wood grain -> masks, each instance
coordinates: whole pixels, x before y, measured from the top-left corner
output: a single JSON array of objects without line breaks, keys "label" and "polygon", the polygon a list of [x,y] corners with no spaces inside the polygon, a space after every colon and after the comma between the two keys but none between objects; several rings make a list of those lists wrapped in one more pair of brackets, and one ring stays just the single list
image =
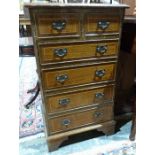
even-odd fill
[{"label": "wood grain", "polygon": [[[105,15],[102,13],[91,13],[87,15],[86,16],[86,17],[84,21],[85,21],[85,32],[88,33],[97,33],[101,34],[107,32],[119,32],[120,26],[120,16],[111,16]],[[110,22],[109,26],[105,29],[103,30],[98,27],[98,22],[101,21],[103,21],[101,20],[108,22]]]},{"label": "wood grain", "polygon": [[51,140],[47,140],[48,148],[49,153],[50,151],[54,151],[54,150],[58,149],[58,148],[64,141],[68,140],[68,137],[62,137],[64,138],[60,138],[53,141]]},{"label": "wood grain", "polygon": [[49,151],[52,151],[57,149],[63,141],[67,140],[68,138],[69,137],[73,135],[85,132],[92,130],[98,129],[96,130],[104,132],[107,134],[112,133],[110,132],[114,131],[115,127],[115,121],[107,121],[103,123],[94,124],[89,126],[87,126],[80,128],[68,131],[65,131],[57,134],[53,134],[47,137],[48,147]]},{"label": "wood grain", "polygon": [[[49,89],[62,87],[76,85],[85,84],[95,82],[100,82],[106,80],[113,80],[114,78],[115,64],[105,64],[101,65],[81,67],[75,69],[71,69],[56,71],[49,71],[51,70],[42,71],[42,75],[43,79],[44,89]],[[60,76],[64,76],[64,75],[68,76],[68,80],[67,78],[63,83],[58,82],[56,79]],[[104,76],[100,78],[95,75],[96,71],[100,71],[101,70],[105,70],[105,74]]]},{"label": "wood grain", "polygon": [[[43,106],[43,114],[45,126],[45,130],[47,137],[47,141],[50,152],[58,148],[62,142],[66,140],[68,136],[96,129],[106,133],[113,133],[115,122],[113,116],[113,108],[114,104],[113,100],[114,92],[116,67],[120,43],[121,24],[123,19],[124,11],[127,6],[122,4],[114,5],[109,4],[75,5],[61,5],[49,3],[30,3],[25,5],[26,14],[30,17],[35,51],[37,63],[37,70],[39,77]],[[107,53],[102,55],[96,54],[96,45],[108,45]],[[61,58],[55,56],[54,52],[55,48],[67,48],[67,54]],[[65,20],[66,24],[62,30],[58,30],[53,26],[53,22],[57,22]],[[107,29],[102,30],[97,27],[99,21],[109,21]],[[59,100],[70,98],[69,104],[65,107],[58,106]],[[103,100],[98,100],[94,99],[94,93],[98,92],[106,94],[105,95]],[[96,71],[98,71],[98,75],[104,71],[106,73],[97,78]]]},{"label": "wood grain", "polygon": [[[52,133],[58,132],[65,131],[79,127],[89,125],[95,122],[97,123],[107,121],[112,119],[113,115],[112,110],[113,112],[113,107],[110,103],[109,105],[104,106],[104,108],[100,108],[89,110],[84,112],[80,112],[72,114],[68,114],[65,116],[63,116],[55,118],[49,119],[48,124],[49,122],[49,132]],[[63,121],[66,120],[66,119],[70,121],[69,125],[63,125]],[[100,116],[96,117],[96,113],[97,113],[100,112],[101,114]]]},{"label": "wood grain", "polygon": [[[90,58],[99,58],[107,56],[112,56],[117,55],[118,49],[118,41],[99,41],[101,42],[85,43],[75,43],[77,42],[67,44],[67,43],[65,44],[49,45],[40,46],[40,50],[39,54],[41,63],[46,63],[55,62],[71,60],[79,59]],[[55,50],[59,50],[60,49],[65,49],[67,50],[67,54],[65,56],[61,57],[60,57],[55,54]],[[107,48],[106,52],[102,54],[101,54],[97,52],[97,47],[100,46],[99,47],[104,46],[108,47]]]},{"label": "wood grain", "polygon": [[[99,88],[91,90],[82,91],[71,93],[66,94],[64,95],[60,95],[50,96],[46,97],[46,106],[48,114],[56,112],[63,112],[70,109],[71,110],[75,108],[82,108],[83,106],[87,106],[95,104],[102,104],[106,101],[107,101],[111,100],[112,102],[113,96],[114,86],[106,86],[108,87]],[[65,99],[70,101],[68,103],[63,105],[59,103],[63,100]],[[103,97],[99,98],[95,97],[96,93],[100,93],[104,95]],[[107,104],[109,103],[104,103]]]},{"label": "wood grain", "polygon": [[[38,36],[47,36],[51,35],[52,36],[56,36],[67,35],[80,33],[79,28],[79,22],[78,15],[73,14],[71,13],[67,14],[61,13],[54,14],[50,13],[51,14],[45,14],[37,15],[36,19],[37,25],[36,24],[38,31]],[[52,28],[52,23],[56,21],[65,21],[66,23],[66,25],[63,30],[59,31],[56,30]]]}]

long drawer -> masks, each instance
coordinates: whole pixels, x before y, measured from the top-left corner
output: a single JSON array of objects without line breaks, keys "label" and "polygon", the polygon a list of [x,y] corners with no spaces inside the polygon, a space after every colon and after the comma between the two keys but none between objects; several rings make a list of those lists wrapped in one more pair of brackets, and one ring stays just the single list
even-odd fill
[{"label": "long drawer", "polygon": [[72,69],[57,70],[53,70],[45,69],[47,70],[42,70],[43,88],[46,90],[54,88],[58,88],[62,87],[78,85],[100,82],[110,80],[114,80],[115,66],[115,64],[99,64],[101,65],[85,66]]},{"label": "long drawer", "polygon": [[67,93],[60,95],[61,94],[55,95],[49,95],[45,97],[46,103],[45,101],[46,110],[48,114],[59,112],[63,112],[67,110],[71,110],[75,108],[83,108],[81,107],[97,104],[105,104],[103,103],[110,104],[106,102],[108,101],[112,101],[113,99],[114,86],[112,85],[110,86],[108,86],[100,88],[96,88],[90,89],[90,88],[86,90],[76,91],[68,93]]},{"label": "long drawer", "polygon": [[51,13],[41,14],[37,14],[35,18],[36,18],[37,35],[41,37],[47,37],[49,36],[58,37],[60,38],[66,36],[76,35],[80,36],[80,25],[79,16],[78,14],[68,13],[60,13],[60,12],[56,14]]},{"label": "long drawer", "polygon": [[80,59],[91,58],[101,58],[107,56],[113,56],[117,55],[118,49],[118,40],[114,41],[110,41],[111,40],[107,41],[90,42],[84,43],[83,42],[79,43],[74,42],[74,43],[55,44],[45,45],[40,45],[39,48],[40,49],[39,52],[40,62],[43,64],[47,63],[60,62],[70,60]]},{"label": "long drawer", "polygon": [[86,111],[77,112],[72,114],[67,114],[63,116],[53,118],[48,120],[49,132],[50,134],[54,133],[63,131],[63,132],[71,129],[78,128],[84,126],[85,126],[96,123],[104,122],[112,119],[113,117],[113,106],[111,105],[107,105],[101,108],[97,107],[93,109],[90,109]]}]

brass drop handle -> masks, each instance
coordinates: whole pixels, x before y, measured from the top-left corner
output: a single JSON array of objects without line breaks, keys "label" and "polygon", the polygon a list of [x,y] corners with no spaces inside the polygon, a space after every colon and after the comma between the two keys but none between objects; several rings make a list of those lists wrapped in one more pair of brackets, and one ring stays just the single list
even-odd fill
[{"label": "brass drop handle", "polygon": [[107,51],[107,45],[103,45],[105,46],[97,46],[96,49],[97,53],[102,54],[106,53]]},{"label": "brass drop handle", "polygon": [[56,77],[56,80],[60,83],[64,83],[67,79],[68,81],[68,75],[64,74],[62,75],[60,75]]},{"label": "brass drop handle", "polygon": [[105,70],[97,70],[95,74],[96,76],[100,78],[104,76],[105,74]]},{"label": "brass drop handle", "polygon": [[71,121],[68,119],[64,119],[62,122],[63,127],[64,126],[66,126],[70,125]]},{"label": "brass drop handle", "polygon": [[67,49],[65,48],[63,49],[56,49],[54,50],[54,54],[59,57],[63,57],[67,55]]},{"label": "brass drop handle", "polygon": [[103,99],[104,97],[104,93],[96,93],[95,96],[97,99]]},{"label": "brass drop handle", "polygon": [[52,24],[52,28],[58,31],[63,30],[65,28],[66,24],[66,22],[65,21],[57,20],[59,21],[54,21]]},{"label": "brass drop handle", "polygon": [[110,22],[109,22],[102,20],[98,22],[98,28],[102,29],[103,30],[107,28],[109,26]]},{"label": "brass drop handle", "polygon": [[96,117],[94,118],[98,118],[102,116],[103,114],[103,112],[95,112],[94,116]]},{"label": "brass drop handle", "polygon": [[59,102],[60,105],[64,106],[70,103],[70,99],[68,98],[64,98],[66,99],[60,99]]}]

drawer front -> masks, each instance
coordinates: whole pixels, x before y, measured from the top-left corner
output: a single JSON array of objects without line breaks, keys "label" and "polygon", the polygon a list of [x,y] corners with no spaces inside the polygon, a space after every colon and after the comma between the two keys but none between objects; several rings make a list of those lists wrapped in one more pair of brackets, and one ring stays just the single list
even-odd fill
[{"label": "drawer front", "polygon": [[112,119],[113,117],[113,107],[112,105],[108,105],[103,108],[94,109],[77,113],[65,115],[60,117],[54,118],[48,120],[49,128],[49,132],[51,133],[65,131],[76,128],[88,125],[95,123],[98,123],[108,121]]},{"label": "drawer front", "polygon": [[[60,112],[71,109],[81,107],[96,104],[100,104],[105,102],[103,101],[112,101],[113,97],[114,86],[106,86],[106,87],[94,89],[81,91],[76,92],[72,93],[68,93],[64,95],[60,95],[50,96],[46,97],[46,108],[48,113]],[[109,104],[108,102],[107,104]]]},{"label": "drawer front", "polygon": [[37,24],[38,36],[46,37],[47,36],[54,36],[61,37],[67,35],[73,35],[77,34],[80,35],[80,29],[79,16],[74,14],[59,13],[55,14],[57,13],[53,14],[37,15],[36,20],[37,20]]},{"label": "drawer front", "polygon": [[63,70],[58,71],[46,70],[42,71],[43,83],[43,85],[44,89],[48,89],[57,88],[68,86],[79,85],[99,82],[107,80],[113,80],[114,78],[115,68],[115,64],[103,64],[101,65],[91,66],[81,67],[73,69]]},{"label": "drawer front", "polygon": [[85,21],[85,33],[95,33],[99,34],[111,32],[119,32],[120,26],[120,17],[118,16],[107,16],[102,14],[104,13],[99,13],[93,14],[94,13],[87,15]]},{"label": "drawer front", "polygon": [[41,63],[59,62],[69,60],[77,59],[92,58],[99,58],[107,56],[113,56],[117,54],[118,50],[118,41],[100,41],[102,42],[84,43],[78,43],[62,44],[50,46],[46,45],[44,46],[40,46],[40,52],[39,52]]}]

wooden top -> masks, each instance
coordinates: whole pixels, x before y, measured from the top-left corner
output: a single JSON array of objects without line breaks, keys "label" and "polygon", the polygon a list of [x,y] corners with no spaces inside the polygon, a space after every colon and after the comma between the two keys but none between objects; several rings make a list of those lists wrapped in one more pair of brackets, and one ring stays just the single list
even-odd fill
[{"label": "wooden top", "polygon": [[95,8],[93,7],[97,8],[95,7],[100,8],[112,8],[110,7],[117,8],[115,7],[122,8],[128,8],[129,6],[125,4],[110,4],[96,3],[97,4],[93,3],[92,4],[82,3],[73,3],[75,4],[71,3],[65,4],[64,3],[60,4],[62,3],[58,3],[42,2],[35,2],[31,3],[24,3],[24,7],[33,8],[43,7],[46,8],[53,8],[51,7],[58,8],[63,8],[61,7],[65,8],[69,7],[76,8]]}]

